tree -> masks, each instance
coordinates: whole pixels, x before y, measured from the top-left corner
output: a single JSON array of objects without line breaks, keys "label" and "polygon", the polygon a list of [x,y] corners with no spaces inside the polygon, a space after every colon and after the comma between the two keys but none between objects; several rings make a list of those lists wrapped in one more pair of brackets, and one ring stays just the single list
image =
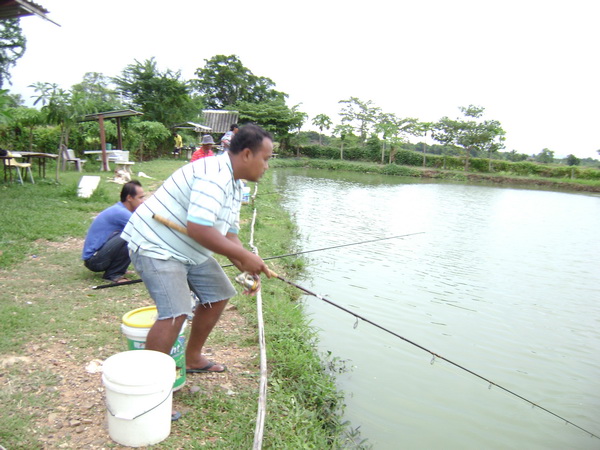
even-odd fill
[{"label": "tree", "polygon": [[0,89],[6,81],[11,82],[10,69],[15,65],[17,60],[22,57],[26,49],[26,39],[23,34],[20,25],[20,21],[17,17],[16,19],[4,19],[0,20]]},{"label": "tree", "polygon": [[347,136],[353,133],[354,129],[355,128],[348,124],[342,124],[338,125],[334,128],[333,133],[340,136],[341,143],[340,150],[340,159],[343,160],[343,152],[345,140]]},{"label": "tree", "polygon": [[14,99],[14,97],[9,94],[8,90],[4,90],[0,89],[0,124],[8,120],[12,117],[12,109],[16,106]]},{"label": "tree", "polygon": [[[429,122],[417,122],[414,127],[413,132],[415,136],[423,136],[425,139],[428,133],[432,132],[433,123]],[[424,138],[423,146],[422,144],[423,150],[423,167],[426,167],[427,162],[426,155],[426,148],[427,146]]]},{"label": "tree", "polygon": [[[46,119],[44,115],[41,111],[34,108],[23,107],[19,107],[14,109],[11,117],[10,124],[15,134],[17,135],[21,134],[22,129],[28,129],[28,151],[33,151],[33,146],[34,128],[44,124]],[[20,144],[24,146],[24,143]]]},{"label": "tree", "polygon": [[581,160],[574,155],[573,154],[569,154],[566,159],[566,161],[567,165],[572,166],[576,166],[580,164]]},{"label": "tree", "polygon": [[192,84],[204,98],[205,105],[209,108],[219,109],[234,108],[239,102],[252,103],[270,102],[277,100],[285,100],[287,95],[274,89],[275,84],[271,79],[254,75],[249,69],[245,67],[236,55],[217,55],[206,61],[204,68],[198,68],[195,73],[198,79],[192,80]]},{"label": "tree", "polygon": [[383,139],[381,163],[384,164],[386,144],[389,139],[390,145],[389,164],[393,161],[396,147],[404,142],[407,134],[414,134],[417,121],[417,119],[411,118],[397,118],[394,114],[388,113],[382,113],[376,119],[375,130],[383,134]]},{"label": "tree", "polygon": [[261,126],[266,130],[275,135],[276,139],[280,141],[282,149],[286,148],[291,134],[293,130],[298,130],[303,124],[307,116],[306,114],[298,110],[298,105],[290,108],[286,105],[283,99],[279,99],[261,103],[239,102],[236,107],[239,112],[240,123],[246,123],[251,122]]},{"label": "tree", "polygon": [[168,69],[164,72],[159,71],[155,60],[152,58],[141,63],[136,60],[134,64],[128,65],[123,71],[121,76],[113,79],[129,106],[134,109],[141,110],[148,121],[157,121],[169,127],[176,123],[196,119],[201,109],[197,100],[191,97],[191,89],[189,85],[180,79],[180,71],[174,72]]},{"label": "tree", "polygon": [[72,95],[71,91],[66,91],[54,83],[37,83],[31,86],[38,94],[33,106],[39,103],[43,104],[41,110],[45,114],[48,123],[59,125],[61,130],[59,147],[69,148],[69,134],[72,127],[81,116],[85,114],[80,94],[76,95]]},{"label": "tree", "polygon": [[[34,106],[41,102],[42,106],[41,111],[45,114],[48,123],[58,124],[60,128],[59,149],[69,149],[69,137],[70,131],[78,119],[86,113],[85,106],[81,93],[74,94],[59,87],[54,83],[37,83],[31,86],[39,94],[34,103]],[[56,168],[56,180],[58,183],[59,168],[62,151],[58,151],[58,158]]]},{"label": "tree", "polygon": [[86,109],[89,113],[110,111],[123,108],[118,95],[117,91],[110,86],[112,79],[100,73],[94,72],[89,72],[84,75],[83,79],[80,83],[73,85],[71,90],[73,94],[80,96],[86,105]]},{"label": "tree", "polygon": [[[500,122],[493,120],[479,121],[484,112],[485,108],[472,105],[466,107],[458,107],[467,120],[462,118],[452,119],[444,117],[433,126],[433,138],[444,145],[452,145],[456,147],[462,148],[465,154],[465,170],[469,171],[469,159],[472,151],[487,151],[491,159],[491,152],[503,147],[503,137],[505,133],[501,126]],[[498,138],[498,143],[494,143]]]},{"label": "tree", "polygon": [[333,124],[329,116],[328,116],[324,114],[319,114],[313,118],[312,123],[313,125],[318,127],[320,131],[319,138],[319,145],[322,145],[322,137],[323,129],[327,129],[328,130],[332,125]]},{"label": "tree", "polygon": [[363,146],[370,128],[375,121],[377,116],[381,113],[380,108],[373,106],[373,102],[369,99],[366,103],[355,97],[352,97],[347,100],[342,100],[337,102],[344,105],[340,113],[342,123],[353,125],[359,134],[361,143]]},{"label": "tree", "polygon": [[544,148],[539,154],[535,156],[535,160],[541,163],[546,164],[554,162],[554,151],[552,151],[546,148]]},{"label": "tree", "polygon": [[135,149],[137,147],[136,157],[142,162],[144,158],[144,150],[150,146],[155,148],[159,146],[159,144],[171,136],[169,129],[165,127],[162,123],[153,121],[141,121],[132,124],[130,128],[131,134],[128,138]]},{"label": "tree", "polygon": [[525,154],[521,154],[517,153],[517,151],[513,149],[513,150],[505,154],[506,159],[512,162],[525,161],[528,157],[529,156]]}]

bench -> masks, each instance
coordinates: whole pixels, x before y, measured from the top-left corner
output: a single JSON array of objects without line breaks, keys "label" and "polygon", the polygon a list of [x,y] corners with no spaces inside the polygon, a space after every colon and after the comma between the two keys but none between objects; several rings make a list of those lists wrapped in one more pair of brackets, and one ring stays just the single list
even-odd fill
[{"label": "bench", "polygon": [[136,163],[129,161],[129,151],[117,150],[113,150],[108,158],[108,160],[115,163],[115,170],[122,170],[131,174],[131,166]]},{"label": "bench", "polygon": [[[115,162],[115,170],[123,170],[131,174],[131,166],[136,163],[129,161],[129,151],[119,150],[106,150],[107,156],[107,162]],[[84,152],[84,154],[96,154],[101,155],[102,151],[100,150],[89,150]],[[100,155],[97,159],[98,161],[102,161],[102,157]]]},{"label": "bench", "polygon": [[73,163],[73,165],[80,173],[82,170],[82,166],[86,161],[81,160],[81,159],[76,157],[74,150],[70,149],[65,149],[62,153],[63,166],[63,170],[65,170],[68,163]]}]

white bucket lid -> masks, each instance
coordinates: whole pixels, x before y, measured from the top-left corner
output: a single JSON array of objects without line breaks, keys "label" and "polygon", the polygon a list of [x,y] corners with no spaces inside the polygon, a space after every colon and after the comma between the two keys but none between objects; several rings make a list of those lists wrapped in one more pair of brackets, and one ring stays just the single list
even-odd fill
[{"label": "white bucket lid", "polygon": [[137,386],[135,387],[163,385],[171,386],[174,382],[176,378],[176,368],[174,359],[169,355],[159,352],[151,350],[131,350],[116,354],[106,359],[103,364],[103,379],[109,382],[123,386]]}]

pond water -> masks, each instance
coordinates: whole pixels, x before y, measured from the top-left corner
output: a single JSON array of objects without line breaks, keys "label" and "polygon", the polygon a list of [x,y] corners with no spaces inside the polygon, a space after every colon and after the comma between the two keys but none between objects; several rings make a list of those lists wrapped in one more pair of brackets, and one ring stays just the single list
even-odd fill
[{"label": "pond water", "polygon": [[[321,350],[341,359],[349,370],[337,376],[340,389],[345,392],[345,416],[376,449],[458,448],[599,449],[600,441],[576,426],[600,436],[600,208],[599,196],[487,186],[420,182],[412,179],[347,173],[334,179],[329,172],[285,169],[274,172],[276,184],[299,229],[299,251],[419,232],[412,236],[306,254],[308,277],[298,283],[400,336],[403,340],[314,297],[304,297],[313,324],[319,331]],[[461,367],[430,355],[429,350]],[[518,395],[548,410],[532,406]],[[462,368],[491,381],[493,385]]]}]

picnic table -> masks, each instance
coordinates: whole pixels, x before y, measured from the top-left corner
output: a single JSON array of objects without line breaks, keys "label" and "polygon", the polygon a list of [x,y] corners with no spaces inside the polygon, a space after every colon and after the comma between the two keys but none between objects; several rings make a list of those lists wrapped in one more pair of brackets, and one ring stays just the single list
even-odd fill
[{"label": "picnic table", "polygon": [[30,163],[32,158],[37,159],[38,163],[38,173],[40,177],[45,178],[46,174],[46,159],[55,159],[59,156],[56,154],[45,153],[39,152],[33,152],[21,151],[16,154],[21,156],[25,161],[25,162]]},{"label": "picnic table", "polygon": [[24,159],[25,163],[31,164],[31,158],[37,159],[38,163],[38,173],[40,177],[45,178],[46,172],[46,159],[56,159],[59,155],[39,152],[11,152],[11,154],[6,156],[0,156],[4,170],[4,181],[6,182],[8,177],[12,183],[12,168],[6,161],[13,160]]}]

